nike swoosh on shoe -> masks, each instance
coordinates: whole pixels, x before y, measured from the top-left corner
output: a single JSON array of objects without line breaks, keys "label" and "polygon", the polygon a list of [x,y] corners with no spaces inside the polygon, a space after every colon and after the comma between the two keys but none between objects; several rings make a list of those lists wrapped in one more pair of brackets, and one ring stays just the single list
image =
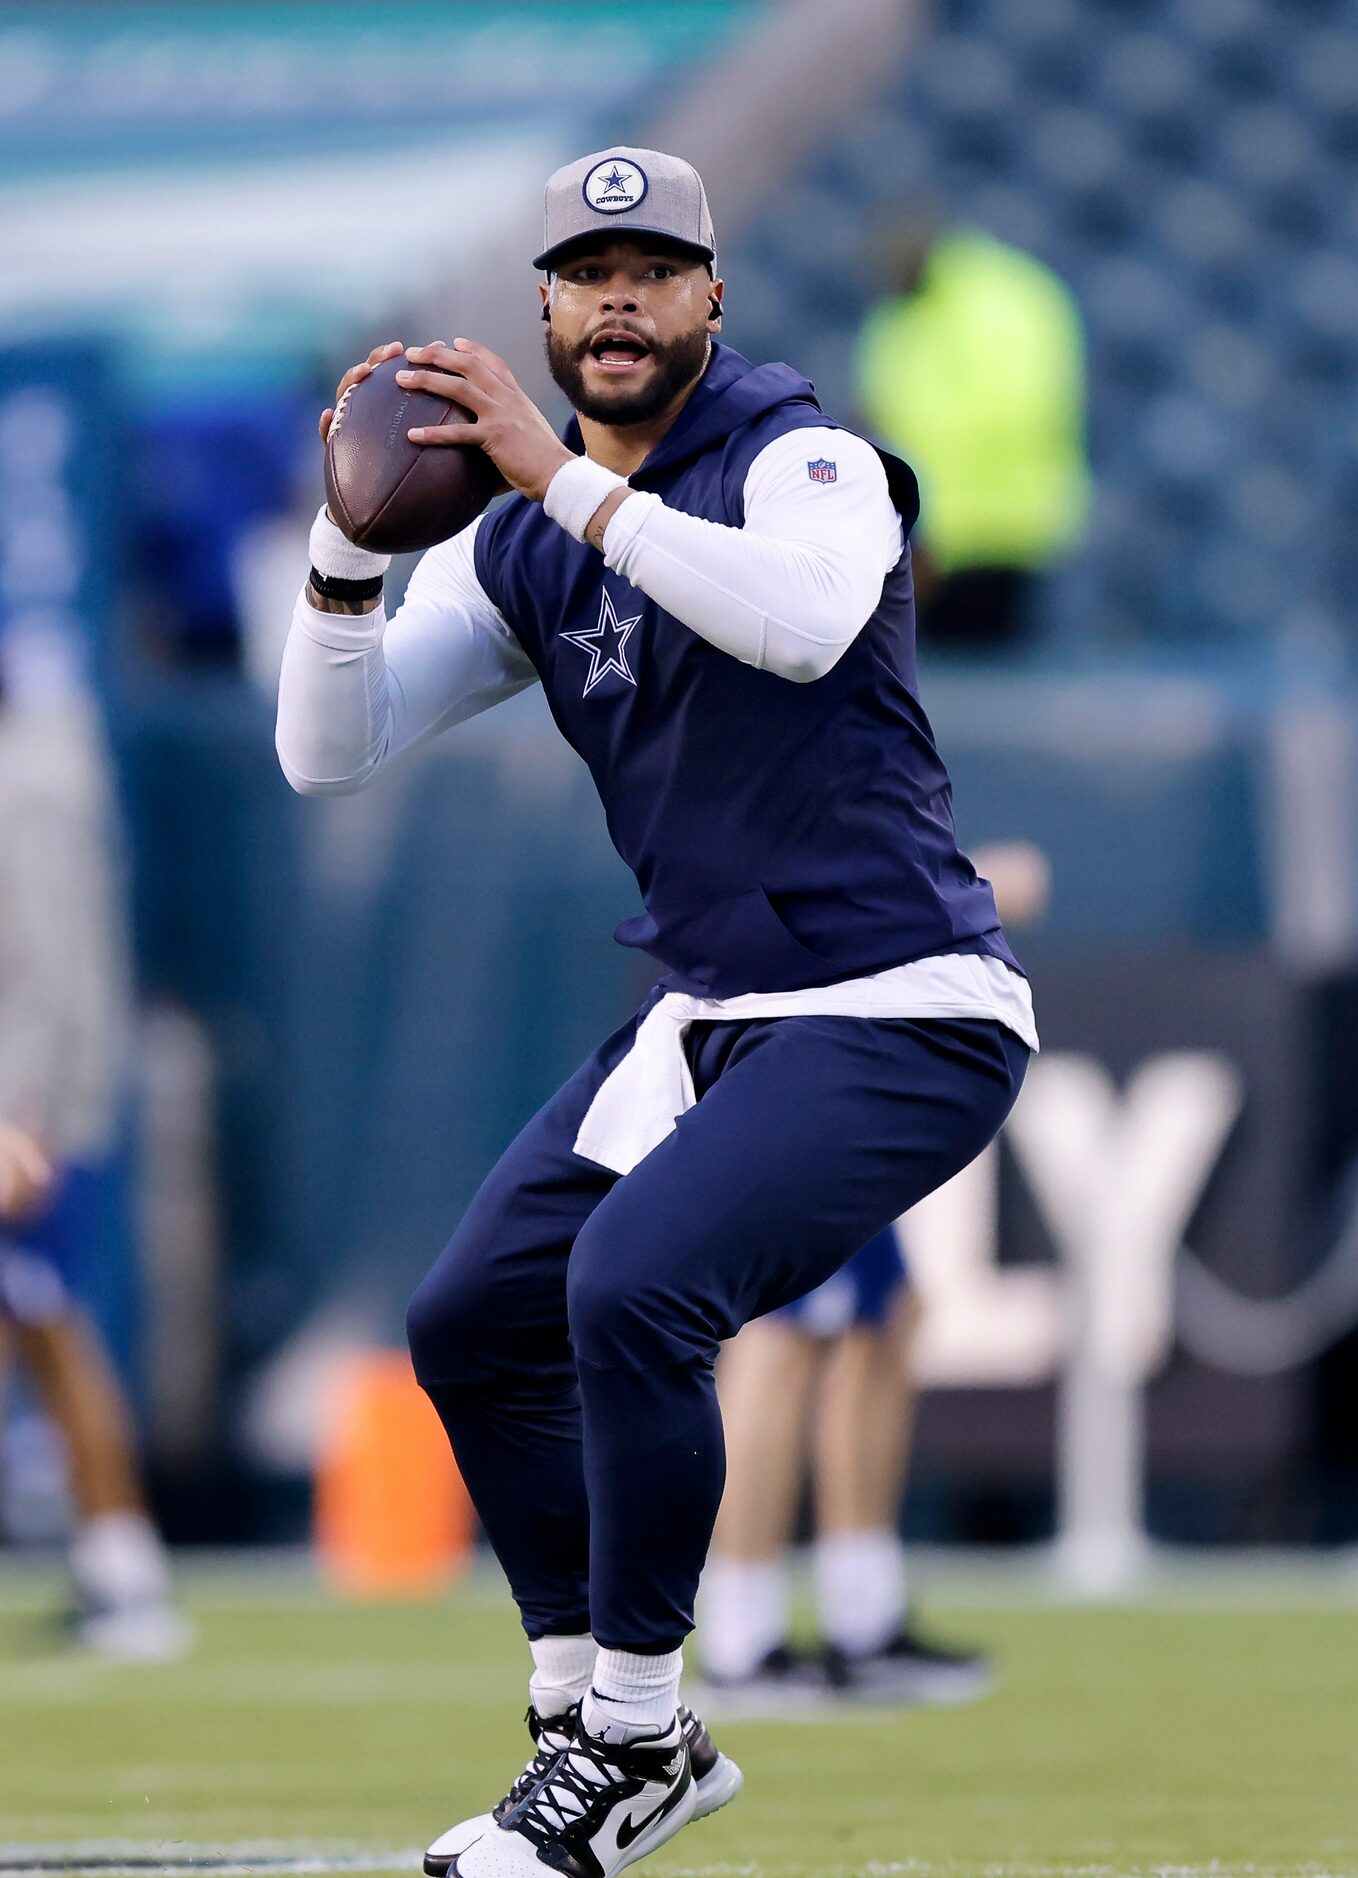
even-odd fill
[{"label": "nike swoosh on shoe", "polygon": [[639,1821],[631,1817],[620,1823],[617,1829],[616,1842],[619,1850],[623,1850],[630,1846],[642,1832],[661,1818],[677,1804],[687,1789],[688,1782],[684,1781],[672,1792],[666,1796],[655,1810]]}]

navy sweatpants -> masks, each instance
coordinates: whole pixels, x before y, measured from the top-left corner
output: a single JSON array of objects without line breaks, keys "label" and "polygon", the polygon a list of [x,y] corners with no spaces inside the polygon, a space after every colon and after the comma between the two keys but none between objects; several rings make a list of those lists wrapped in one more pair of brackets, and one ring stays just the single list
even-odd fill
[{"label": "navy sweatpants", "polygon": [[744,1323],[819,1285],[883,1227],[973,1159],[996,1134],[1019,1092],[1029,1052],[1000,1024],[800,1016],[692,1026],[687,1045],[698,1101],[665,1140],[623,1178],[577,1156],[571,1144],[599,1084],[630,1047],[637,1020],[617,1031],[528,1125],[495,1166],[412,1301],[407,1326],[416,1373],[442,1419],[467,1486],[532,1636],[592,1633],[602,1646],[650,1653],[675,1649],[692,1627],[694,1599],[724,1483],[724,1446],[712,1372],[718,1345]]}]

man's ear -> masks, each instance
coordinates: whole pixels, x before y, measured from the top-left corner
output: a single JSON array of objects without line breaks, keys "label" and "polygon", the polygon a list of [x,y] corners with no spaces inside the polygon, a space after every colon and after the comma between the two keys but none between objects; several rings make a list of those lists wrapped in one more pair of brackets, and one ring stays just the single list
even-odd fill
[{"label": "man's ear", "polygon": [[551,300],[550,284],[539,283],[539,291],[541,299],[541,308],[540,317],[545,322],[550,322],[551,314],[550,300]]},{"label": "man's ear", "polygon": [[707,325],[709,331],[714,331],[720,328],[724,311],[724,281],[715,277],[710,285]]}]

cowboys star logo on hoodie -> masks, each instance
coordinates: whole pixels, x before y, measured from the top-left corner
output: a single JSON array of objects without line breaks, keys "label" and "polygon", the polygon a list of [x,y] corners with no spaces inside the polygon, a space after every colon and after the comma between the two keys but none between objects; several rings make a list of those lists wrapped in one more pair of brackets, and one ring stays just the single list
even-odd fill
[{"label": "cowboys star logo on hoodie", "polygon": [[582,696],[588,697],[593,689],[611,672],[635,687],[637,682],[628,664],[626,650],[628,640],[641,619],[641,614],[619,620],[611,595],[605,586],[602,590],[599,620],[596,627],[561,633],[561,638],[588,654],[590,667],[585,679]]}]

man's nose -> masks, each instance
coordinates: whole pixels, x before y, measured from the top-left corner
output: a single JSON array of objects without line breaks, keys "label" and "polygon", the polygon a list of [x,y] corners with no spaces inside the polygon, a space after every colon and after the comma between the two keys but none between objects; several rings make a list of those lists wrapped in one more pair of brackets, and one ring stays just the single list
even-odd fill
[{"label": "man's nose", "polygon": [[636,312],[639,304],[634,283],[630,279],[616,279],[606,284],[601,297],[601,310],[611,312]]}]

